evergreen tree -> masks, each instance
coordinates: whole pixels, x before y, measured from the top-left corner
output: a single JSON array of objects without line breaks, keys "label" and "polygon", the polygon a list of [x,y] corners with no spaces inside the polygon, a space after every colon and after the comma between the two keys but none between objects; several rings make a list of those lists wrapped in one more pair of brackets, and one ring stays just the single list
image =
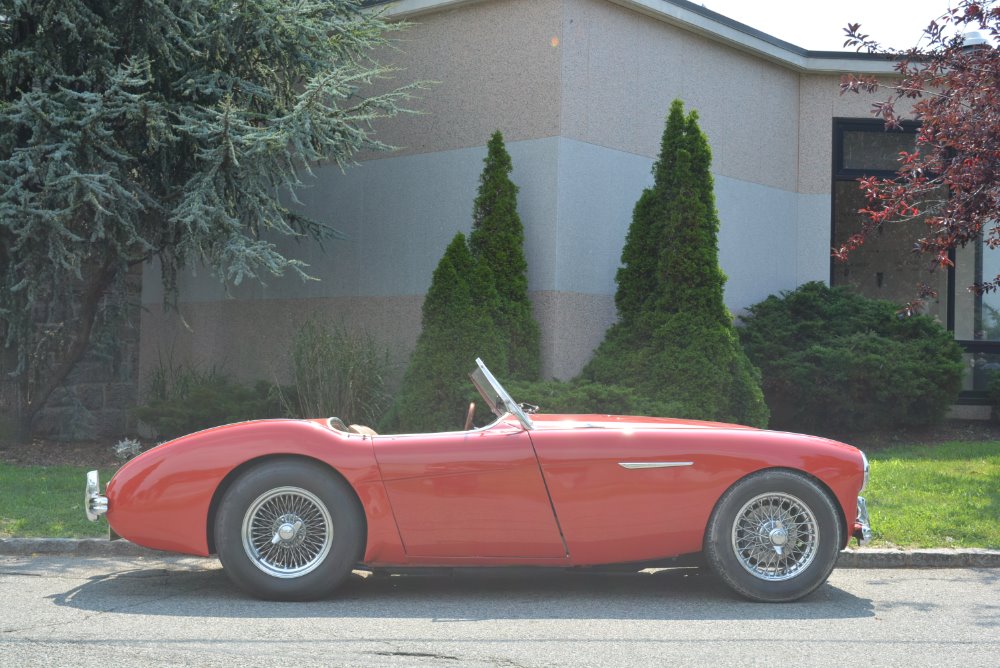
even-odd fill
[{"label": "evergreen tree", "polygon": [[662,140],[660,155],[653,168],[654,186],[645,190],[636,205],[622,256],[623,266],[616,275],[619,322],[612,326],[582,375],[588,380],[631,387],[664,404],[679,406],[678,416],[718,420],[763,426],[769,417],[760,388],[759,373],[742,351],[731,317],[722,300],[725,277],[718,264],[718,217],[715,207],[710,148],[697,123],[695,111],[685,116],[679,99],[671,106]]},{"label": "evergreen tree", "polygon": [[649,309],[649,300],[658,300],[660,283],[659,270],[661,238],[664,217],[669,214],[667,205],[676,194],[676,189],[671,177],[684,136],[685,122],[682,105],[676,102],[671,107],[662,140],[659,158],[653,167],[654,181],[660,188],[648,188],[643,191],[634,209],[632,222],[627,233],[621,257],[622,263],[616,274],[617,289],[615,299],[620,323],[634,325],[640,314]]},{"label": "evergreen tree", "polygon": [[381,426],[383,430],[412,433],[434,431],[452,431],[461,429],[468,405],[469,387],[468,373],[474,365],[476,356],[480,357],[492,368],[506,368],[506,344],[492,317],[497,307],[498,298],[489,266],[475,260],[469,251],[465,235],[458,233],[449,245],[433,274],[431,285],[422,307],[422,329],[391,413]]},{"label": "evergreen tree", "polygon": [[523,226],[516,209],[518,187],[508,178],[512,168],[511,159],[505,148],[502,134],[497,130],[488,142],[488,150],[477,196],[474,203],[473,226],[469,241],[473,256],[491,269],[499,297],[498,306],[493,315],[500,332],[507,340],[507,355],[509,369],[499,368],[495,371],[511,378],[527,380],[538,379],[540,372],[539,328],[533,317],[531,303],[528,296],[527,265],[523,252],[524,238]]},{"label": "evergreen tree", "polygon": [[107,294],[131,266],[157,259],[168,295],[174,295],[179,269],[200,262],[232,284],[262,275],[303,272],[302,264],[283,255],[273,240],[284,235],[330,236],[334,231],[323,221],[311,220],[286,207],[311,165],[327,161],[345,167],[358,150],[388,149],[371,135],[371,120],[397,113],[413,86],[366,97],[366,86],[387,72],[368,55],[387,42],[384,32],[398,27],[363,9],[359,0],[246,0],[0,0],[0,322],[6,347],[15,349],[22,396],[22,431],[84,353]]}]

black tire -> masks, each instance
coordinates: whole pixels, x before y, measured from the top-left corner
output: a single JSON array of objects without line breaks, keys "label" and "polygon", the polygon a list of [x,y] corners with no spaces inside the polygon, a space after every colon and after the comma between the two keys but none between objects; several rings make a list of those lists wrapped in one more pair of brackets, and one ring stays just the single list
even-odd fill
[{"label": "black tire", "polygon": [[296,601],[318,599],[327,596],[340,584],[362,557],[364,545],[364,526],[362,512],[354,492],[347,483],[322,465],[294,459],[280,459],[262,462],[242,473],[224,494],[216,518],[214,532],[217,552],[226,574],[237,586],[262,599]]},{"label": "black tire", "polygon": [[763,602],[786,602],[804,597],[826,582],[837,560],[842,542],[840,515],[835,503],[821,486],[805,475],[786,470],[768,470],[753,474],[737,482],[720,498],[710,518],[705,537],[705,555],[709,565],[728,586],[746,598]]}]

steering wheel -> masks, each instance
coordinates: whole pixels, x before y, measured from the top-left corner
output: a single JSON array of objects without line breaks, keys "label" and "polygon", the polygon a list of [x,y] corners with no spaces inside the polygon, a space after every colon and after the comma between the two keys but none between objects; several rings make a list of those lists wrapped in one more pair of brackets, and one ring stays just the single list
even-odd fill
[{"label": "steering wheel", "polygon": [[464,431],[469,431],[473,425],[473,421],[475,413],[476,406],[475,402],[470,402],[467,412],[464,427]]}]

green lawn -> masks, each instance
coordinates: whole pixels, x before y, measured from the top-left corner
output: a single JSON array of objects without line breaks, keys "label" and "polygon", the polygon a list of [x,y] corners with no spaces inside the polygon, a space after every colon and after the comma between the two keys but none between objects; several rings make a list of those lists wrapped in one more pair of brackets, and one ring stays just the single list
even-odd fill
[{"label": "green lawn", "polygon": [[[107,523],[103,520],[93,523],[86,519],[83,508],[86,468],[69,466],[16,466],[0,462],[0,537],[101,537],[107,535]],[[100,470],[102,489],[113,471]]]},{"label": "green lawn", "polygon": [[864,494],[868,502],[875,538],[872,546],[931,547],[975,547],[1000,549],[1000,441],[984,442],[953,442],[922,446],[900,446],[869,453],[871,464],[871,482]]},{"label": "green lawn", "polygon": [[[925,446],[898,446],[869,453],[872,469],[870,485],[864,494],[868,500],[875,537],[873,546],[928,547],[978,547],[1000,549],[1000,441],[985,442],[954,442]],[[24,467],[0,463],[0,537],[99,537],[107,534],[106,522],[90,523],[85,519],[82,506],[85,469],[67,466],[47,467]],[[110,478],[111,470],[101,470],[102,485]]]}]

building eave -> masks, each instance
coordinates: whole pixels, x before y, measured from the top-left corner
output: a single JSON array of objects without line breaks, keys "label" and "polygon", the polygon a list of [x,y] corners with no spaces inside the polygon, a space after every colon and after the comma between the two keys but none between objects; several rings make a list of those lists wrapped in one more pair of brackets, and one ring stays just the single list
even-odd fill
[{"label": "building eave", "polygon": [[[687,0],[609,0],[609,1],[747,53],[804,74],[839,74],[844,73],[891,74],[894,70],[894,62],[885,56],[864,53],[828,51],[810,51],[772,36]],[[488,0],[370,0],[366,5],[380,8],[388,17],[404,19]]]}]

